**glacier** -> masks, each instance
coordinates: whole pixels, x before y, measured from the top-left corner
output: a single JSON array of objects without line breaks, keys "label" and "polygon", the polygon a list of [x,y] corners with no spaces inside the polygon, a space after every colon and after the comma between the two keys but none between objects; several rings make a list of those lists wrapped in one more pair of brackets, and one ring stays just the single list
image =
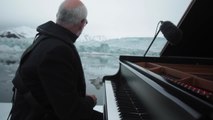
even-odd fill
[{"label": "glacier", "polygon": [[[121,55],[142,56],[153,38],[151,37],[135,37],[113,38],[109,38],[102,36],[94,36],[83,34],[76,42],[75,44],[81,58],[85,75],[87,87],[88,94],[95,94],[98,99],[97,103],[102,106],[103,102],[103,90],[102,77],[106,75],[111,75],[115,74],[118,70],[119,66],[119,56]],[[0,102],[10,102],[12,94],[12,85],[11,81],[14,76],[19,63],[20,58],[25,49],[32,43],[36,32],[29,28],[25,27],[21,27],[13,31],[12,33],[17,34],[21,34],[25,37],[18,38],[14,38],[0,37],[0,97]],[[166,39],[159,37],[155,41],[147,55],[150,56],[159,56],[161,51],[166,43]],[[0,32],[1,33],[5,32]]]}]

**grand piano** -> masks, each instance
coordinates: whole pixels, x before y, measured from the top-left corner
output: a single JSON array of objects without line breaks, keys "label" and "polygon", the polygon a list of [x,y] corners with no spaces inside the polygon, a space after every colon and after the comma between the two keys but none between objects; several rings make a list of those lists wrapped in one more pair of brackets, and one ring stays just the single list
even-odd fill
[{"label": "grand piano", "polygon": [[183,34],[180,44],[174,45],[167,43],[160,54],[160,57],[136,56],[120,56],[119,61],[119,71],[113,75],[107,75],[103,77],[105,94],[104,103],[104,119],[107,120],[213,120],[213,46],[212,31],[213,25],[212,2],[209,0],[193,0],[186,11],[179,23],[178,28],[182,30]]}]

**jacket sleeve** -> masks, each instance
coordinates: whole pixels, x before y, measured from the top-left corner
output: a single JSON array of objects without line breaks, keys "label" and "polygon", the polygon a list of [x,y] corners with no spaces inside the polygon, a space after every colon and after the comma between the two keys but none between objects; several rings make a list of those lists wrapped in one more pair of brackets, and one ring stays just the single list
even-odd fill
[{"label": "jacket sleeve", "polygon": [[61,120],[68,120],[82,118],[87,118],[91,116],[92,114],[93,108],[95,103],[94,102],[91,97],[81,97],[78,92],[77,83],[78,80],[75,74],[76,72],[73,66],[73,60],[72,58],[74,54],[73,53],[71,49],[67,46],[59,46],[49,51],[41,57],[42,59],[37,70],[38,70],[39,76],[46,94],[54,111],[59,118]]}]

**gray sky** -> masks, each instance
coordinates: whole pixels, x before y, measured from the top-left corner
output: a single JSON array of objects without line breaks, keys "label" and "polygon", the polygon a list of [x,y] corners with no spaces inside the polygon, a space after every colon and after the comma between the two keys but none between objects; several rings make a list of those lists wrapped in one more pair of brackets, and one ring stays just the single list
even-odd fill
[{"label": "gray sky", "polygon": [[[84,31],[85,34],[94,35],[103,35],[108,37],[112,37],[143,36],[154,36],[155,31],[157,24],[160,20],[167,20],[171,21],[175,24],[177,24],[191,1],[192,0],[82,0],[88,8],[88,19],[89,23],[86,27]],[[20,26],[30,26],[35,27],[47,21],[51,20],[55,21],[55,15],[57,11],[58,7],[63,0],[0,0],[0,29],[7,27]]]}]

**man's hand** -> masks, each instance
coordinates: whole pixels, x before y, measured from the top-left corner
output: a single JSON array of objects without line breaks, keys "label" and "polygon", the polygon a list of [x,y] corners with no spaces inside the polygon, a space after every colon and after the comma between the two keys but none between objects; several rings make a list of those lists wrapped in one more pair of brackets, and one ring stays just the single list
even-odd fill
[{"label": "man's hand", "polygon": [[97,99],[95,95],[86,95],[92,98],[96,106],[97,102]]}]

